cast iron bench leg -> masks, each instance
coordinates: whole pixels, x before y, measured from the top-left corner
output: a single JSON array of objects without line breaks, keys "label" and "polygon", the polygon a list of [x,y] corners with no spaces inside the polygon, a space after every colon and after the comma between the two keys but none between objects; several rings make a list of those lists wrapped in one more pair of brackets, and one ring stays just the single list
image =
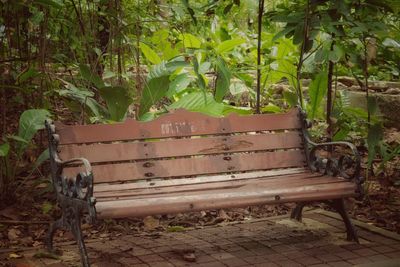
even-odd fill
[{"label": "cast iron bench leg", "polygon": [[342,218],[346,228],[347,236],[347,240],[350,241],[354,241],[358,243],[359,243],[358,235],[356,230],[352,223],[346,210],[345,204],[343,198],[339,199],[335,199],[328,202],[327,203],[332,207],[339,213]]},{"label": "cast iron bench leg", "polygon": [[296,207],[292,210],[291,215],[291,219],[294,219],[301,222],[302,220],[302,213],[304,206],[308,203],[304,202],[298,202],[300,203],[296,203]]},{"label": "cast iron bench leg", "polygon": [[53,251],[53,239],[55,232],[59,229],[65,229],[71,231],[79,247],[80,254],[81,258],[82,266],[86,267],[90,267],[90,263],[83,237],[81,229],[81,212],[79,208],[73,207],[69,207],[64,210],[62,217],[55,222],[51,224],[46,238],[46,246],[49,251]]}]

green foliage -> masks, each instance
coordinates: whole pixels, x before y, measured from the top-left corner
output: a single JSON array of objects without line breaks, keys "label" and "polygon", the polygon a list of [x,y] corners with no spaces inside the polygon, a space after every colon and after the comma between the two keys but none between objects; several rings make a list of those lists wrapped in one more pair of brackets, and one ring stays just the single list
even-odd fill
[{"label": "green foliage", "polygon": [[311,119],[313,119],[319,114],[322,112],[321,105],[323,99],[326,94],[327,90],[327,72],[325,71],[320,72],[322,73],[317,74],[315,78],[311,83],[309,87],[309,92],[310,102],[308,106],[308,115],[309,115]]},{"label": "green foliage", "polygon": [[167,107],[168,110],[175,109],[183,108],[192,111],[203,113],[212,116],[219,117],[233,112],[241,114],[247,114],[251,113],[251,110],[242,108],[238,108],[222,103],[216,102],[212,94],[199,91],[195,91],[185,95],[174,103]]},{"label": "green foliage", "polygon": [[19,151],[24,150],[31,141],[34,136],[38,130],[44,129],[44,123],[46,119],[50,117],[50,113],[46,110],[40,109],[33,109],[24,111],[20,117],[19,124],[18,134],[16,137],[23,139],[19,143]]},{"label": "green foliage", "polygon": [[105,100],[110,118],[113,121],[120,121],[124,120],[126,114],[129,107],[133,100],[130,96],[128,91],[124,87],[116,86],[114,87],[110,86],[100,87],[99,90],[100,96]]},{"label": "green foliage", "polygon": [[144,43],[140,43],[140,48],[143,54],[148,61],[153,64],[159,64],[161,63],[161,59],[154,50],[152,50],[149,46]]},{"label": "green foliage", "polygon": [[215,97],[216,101],[221,102],[226,94],[229,90],[230,84],[231,74],[225,63],[223,59],[219,58],[217,58],[216,65],[217,76],[216,85]]},{"label": "green foliage", "polygon": [[[4,143],[0,145],[0,196],[3,201],[13,194],[14,190],[12,187],[14,185],[16,176],[22,171],[20,168],[20,162],[22,161],[24,154],[27,150],[29,145],[32,145],[32,140],[34,136],[39,130],[43,129],[45,120],[50,117],[50,113],[46,110],[40,109],[31,109],[23,112],[20,117],[18,133],[14,135],[5,135],[2,137]],[[38,159],[34,166],[37,167],[45,160],[48,158],[48,153],[43,153]]]}]

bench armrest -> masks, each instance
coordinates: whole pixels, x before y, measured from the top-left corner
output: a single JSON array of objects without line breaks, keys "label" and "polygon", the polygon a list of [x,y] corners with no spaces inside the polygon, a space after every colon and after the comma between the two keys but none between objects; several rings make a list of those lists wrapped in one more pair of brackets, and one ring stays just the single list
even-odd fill
[{"label": "bench armrest", "polygon": [[[308,158],[309,164],[312,170],[322,172],[333,176],[337,176],[337,175],[350,180],[355,180],[356,183],[360,185],[365,181],[360,175],[361,167],[361,159],[358,151],[354,144],[349,142],[341,141],[332,142],[316,143],[312,141],[308,138],[305,139],[308,145]],[[340,146],[348,148],[351,150],[351,155],[347,154],[343,154],[338,157],[340,158],[334,158],[331,153],[327,158],[322,158],[316,155],[316,151],[321,149],[325,147],[335,147]]]},{"label": "bench armrest", "polygon": [[90,163],[87,159],[83,158],[73,158],[68,160],[62,161],[59,159],[56,160],[56,162],[59,166],[62,169],[71,165],[76,165],[74,164],[81,163],[85,168],[85,172],[88,176],[89,175],[92,173],[92,168]]}]

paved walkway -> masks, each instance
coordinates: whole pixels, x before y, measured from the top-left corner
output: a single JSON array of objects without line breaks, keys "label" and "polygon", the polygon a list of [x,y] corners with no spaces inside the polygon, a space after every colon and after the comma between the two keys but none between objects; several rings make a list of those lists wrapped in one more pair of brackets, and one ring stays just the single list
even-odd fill
[{"label": "paved walkway", "polygon": [[[282,216],[221,226],[216,226],[182,232],[168,233],[163,233],[153,236],[144,236],[122,235],[110,240],[88,240],[87,245],[92,262],[92,266],[133,266],[140,267],[149,266],[153,267],[164,266],[202,266],[206,267],[229,266],[369,266],[400,266],[400,236],[360,222],[355,222],[361,239],[359,244],[345,241],[344,227],[336,214],[320,210],[315,210],[304,213],[304,223],[293,222],[286,216]],[[0,255],[0,261],[3,265],[12,263],[16,266],[80,266],[76,245],[69,244],[62,247],[63,254],[59,260],[42,258],[37,259],[32,256],[38,252],[32,250],[23,252],[24,258],[16,260],[5,259],[10,255]],[[194,262],[187,261],[196,259]]]}]

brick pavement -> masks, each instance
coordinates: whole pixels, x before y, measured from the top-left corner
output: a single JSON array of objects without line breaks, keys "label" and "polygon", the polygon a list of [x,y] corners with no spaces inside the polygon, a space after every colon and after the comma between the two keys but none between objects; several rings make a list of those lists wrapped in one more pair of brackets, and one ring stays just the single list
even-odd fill
[{"label": "brick pavement", "polygon": [[[87,246],[93,267],[134,266],[140,267],[149,266],[153,267],[164,266],[200,266],[205,267],[234,266],[349,266],[376,263],[376,266],[381,266],[383,262],[396,263],[390,266],[400,266],[400,238],[394,234],[391,234],[374,227],[357,227],[360,237],[360,244],[345,241],[344,225],[329,212],[315,211],[307,211],[304,216],[304,223],[293,222],[285,216],[276,217],[221,226],[215,226],[181,232],[142,236],[124,235],[111,240],[87,240]],[[61,260],[47,259],[36,259],[32,257],[37,251],[24,251],[24,258],[18,261],[27,264],[19,266],[79,266],[79,256],[76,245],[63,245],[62,249],[63,253]],[[196,262],[188,262],[183,259],[184,251],[194,251]],[[3,263],[10,262],[3,258]]]}]

